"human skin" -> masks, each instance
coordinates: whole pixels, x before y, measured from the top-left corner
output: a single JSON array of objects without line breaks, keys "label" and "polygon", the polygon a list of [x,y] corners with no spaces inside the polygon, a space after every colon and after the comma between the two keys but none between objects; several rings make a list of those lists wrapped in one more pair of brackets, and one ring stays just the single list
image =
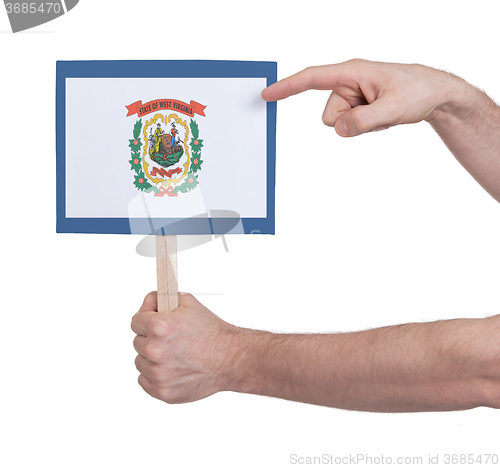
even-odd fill
[{"label": "human skin", "polygon": [[[426,323],[412,323],[349,333],[327,334],[278,334],[241,328],[225,322],[202,305],[192,295],[179,295],[179,309],[169,313],[157,313],[156,293],[150,293],[132,321],[140,385],[152,396],[169,403],[179,403],[197,400],[221,391],[231,391],[264,395],[320,405],[354,410],[392,412],[460,410],[481,406],[500,408],[500,316],[478,319],[459,319]],[[500,201],[500,110],[484,93],[454,75],[419,65],[401,65],[354,60],[342,64],[308,68],[265,89],[261,95],[268,101],[286,98],[309,89],[332,90],[322,120],[344,138],[397,125],[427,121],[437,132],[457,159],[496,200]]]},{"label": "human skin", "polygon": [[323,114],[323,123],[334,128],[340,136],[350,137],[399,125],[428,121],[456,158],[484,189],[500,202],[500,109],[486,94],[455,75],[418,64],[392,64],[356,59],[339,64],[311,67],[278,82],[263,90],[262,97],[268,101],[281,100],[310,89],[332,90]]},{"label": "human skin", "polygon": [[135,333],[134,346],[137,352],[136,366],[140,373],[138,383],[152,396],[168,403],[184,403],[201,399],[221,391],[230,391],[255,394],[344,409],[381,412],[400,412],[462,410],[479,406],[500,407],[500,316],[478,319],[460,319],[426,323],[412,323],[357,332],[332,334],[279,334],[237,327],[222,320],[187,293],[179,295],[179,307],[172,312],[158,313],[156,291],[147,295],[141,308],[132,321],[132,328]]}]

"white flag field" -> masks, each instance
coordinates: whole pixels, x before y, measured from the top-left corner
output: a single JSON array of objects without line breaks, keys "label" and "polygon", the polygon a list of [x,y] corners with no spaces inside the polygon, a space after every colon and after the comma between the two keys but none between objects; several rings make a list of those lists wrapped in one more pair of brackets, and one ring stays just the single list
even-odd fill
[{"label": "white flag field", "polygon": [[165,234],[224,234],[233,233],[274,234],[276,103],[265,103],[261,96],[261,90],[276,81],[277,65],[272,62],[177,61],[57,62],[57,232],[66,233]]}]

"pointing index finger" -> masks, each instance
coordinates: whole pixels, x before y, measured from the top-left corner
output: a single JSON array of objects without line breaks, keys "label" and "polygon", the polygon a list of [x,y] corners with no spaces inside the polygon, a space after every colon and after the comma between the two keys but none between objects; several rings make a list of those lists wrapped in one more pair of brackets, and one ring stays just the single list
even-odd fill
[{"label": "pointing index finger", "polygon": [[305,91],[310,89],[325,90],[332,90],[337,82],[340,65],[329,65],[309,67],[293,75],[278,81],[262,91],[262,96],[265,101],[274,101],[284,99],[288,97]]}]

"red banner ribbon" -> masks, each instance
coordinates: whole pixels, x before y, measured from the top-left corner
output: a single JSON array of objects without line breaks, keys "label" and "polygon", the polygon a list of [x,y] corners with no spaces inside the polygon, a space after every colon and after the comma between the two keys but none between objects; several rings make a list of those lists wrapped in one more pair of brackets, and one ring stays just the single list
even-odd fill
[{"label": "red banner ribbon", "polygon": [[164,110],[171,111],[176,111],[192,117],[197,114],[205,117],[204,110],[207,107],[195,101],[190,100],[190,105],[182,101],[167,99],[152,100],[144,104],[139,100],[127,106],[126,107],[128,111],[127,117],[137,113],[139,117],[155,112]]},{"label": "red banner ribbon", "polygon": [[166,190],[163,186],[160,186],[159,189],[159,193],[155,193],[154,196],[158,196],[162,197],[166,194],[171,197],[177,197],[178,195],[177,193],[173,193],[173,187],[169,186]]},{"label": "red banner ribbon", "polygon": [[174,168],[176,169],[171,169],[167,171],[163,168],[161,168],[153,167],[152,171],[151,172],[151,176],[154,177],[160,176],[164,178],[170,178],[175,174],[179,174],[183,172],[181,168],[180,167]]}]

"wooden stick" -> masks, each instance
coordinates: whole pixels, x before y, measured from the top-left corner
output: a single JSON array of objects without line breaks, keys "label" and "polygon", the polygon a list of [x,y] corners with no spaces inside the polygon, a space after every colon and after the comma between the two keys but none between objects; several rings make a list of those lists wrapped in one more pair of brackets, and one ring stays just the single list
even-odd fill
[{"label": "wooden stick", "polygon": [[172,311],[178,307],[178,292],[177,269],[177,236],[168,236],[156,235],[156,242],[157,276],[158,302],[158,312],[168,312]]}]

